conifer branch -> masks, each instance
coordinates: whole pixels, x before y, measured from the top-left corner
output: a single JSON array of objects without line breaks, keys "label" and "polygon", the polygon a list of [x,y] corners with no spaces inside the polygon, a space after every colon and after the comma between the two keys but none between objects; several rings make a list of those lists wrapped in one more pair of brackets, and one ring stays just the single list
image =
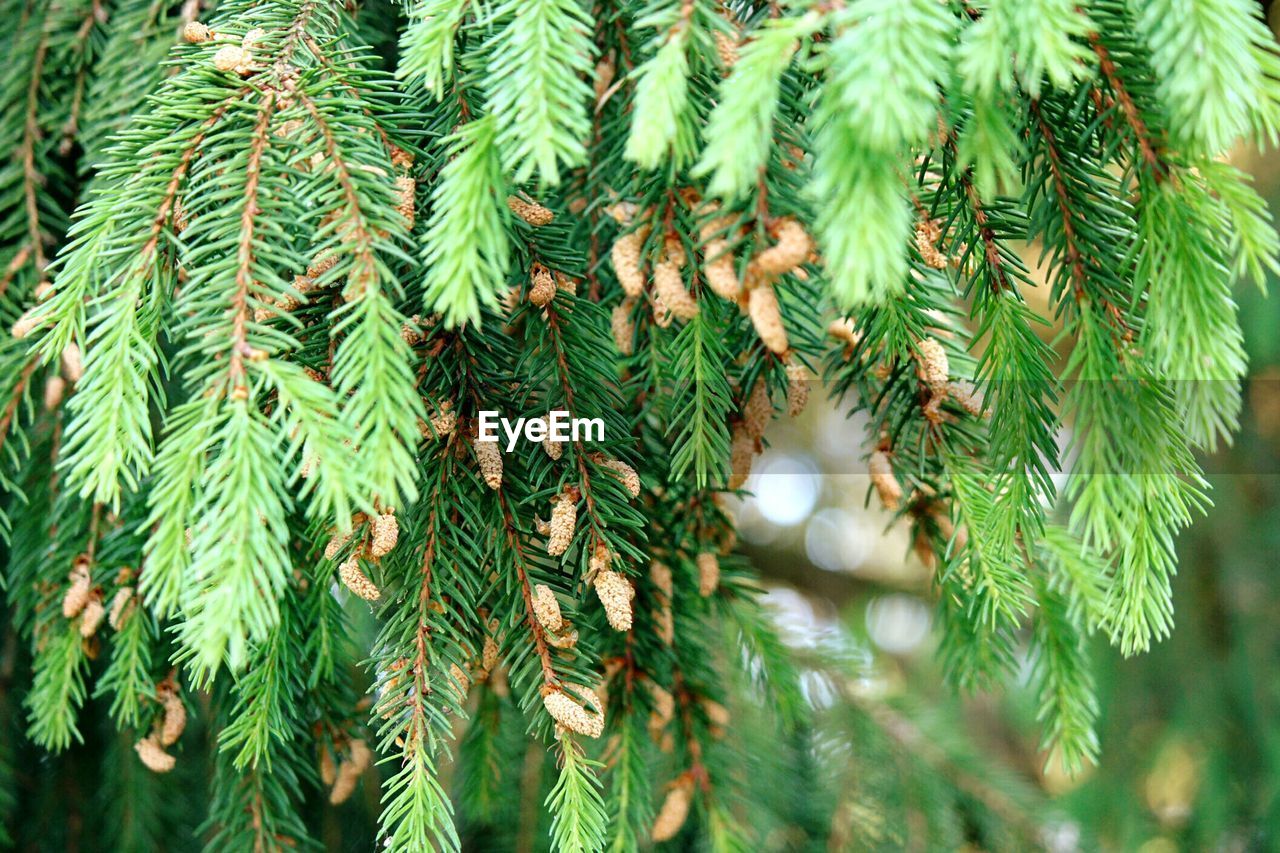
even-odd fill
[{"label": "conifer branch", "polygon": [[[412,2],[399,20],[325,0],[225,0],[206,22],[194,0],[34,1],[13,10],[12,73],[0,83],[0,136],[15,153],[0,182],[0,527],[5,534],[6,611],[30,739],[18,760],[114,729],[104,761],[33,762],[48,783],[103,768],[109,842],[181,845],[161,815],[170,788],[207,815],[200,838],[216,848],[283,849],[330,844],[329,824],[397,851],[548,844],[554,850],[630,850],[651,842],[741,850],[773,840],[851,848],[863,812],[983,847],[1043,842],[1033,802],[964,743],[943,702],[937,729],[905,702],[851,691],[881,652],[840,639],[792,643],[760,594],[724,494],[767,482],[749,475],[784,413],[798,415],[817,382],[860,418],[871,498],[904,530],[936,611],[931,622],[944,681],[966,690],[1019,682],[1040,723],[1025,745],[1073,770],[1099,758],[1098,683],[1087,640],[1095,630],[1132,655],[1173,630],[1176,538],[1208,501],[1197,453],[1236,432],[1245,352],[1233,284],[1280,270],[1280,237],[1246,175],[1214,158],[1238,140],[1280,136],[1280,57],[1251,0],[865,0],[748,6],[711,0]],[[530,421],[554,411],[604,424],[604,433],[542,443]],[[480,442],[490,410],[529,430]],[[1036,298],[1028,243],[1042,251],[1049,308]],[[0,753],[0,818],[13,780]],[[793,777],[804,798],[780,794],[775,779]],[[12,844],[37,844],[17,821]]]}]

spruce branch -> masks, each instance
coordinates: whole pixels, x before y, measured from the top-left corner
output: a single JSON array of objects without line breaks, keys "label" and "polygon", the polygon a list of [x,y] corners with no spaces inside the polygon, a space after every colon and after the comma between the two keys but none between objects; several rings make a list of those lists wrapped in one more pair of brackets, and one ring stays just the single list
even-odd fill
[{"label": "spruce branch", "polygon": [[[847,6],[831,21],[837,35],[825,52],[824,84],[818,106],[814,191],[820,210],[816,225],[836,303],[843,309],[884,300],[899,292],[906,273],[905,245],[910,231],[910,209],[901,182],[908,148],[923,142],[937,127],[938,82],[946,78],[956,20],[946,8],[931,2],[893,3],[861,0]],[[871,81],[893,81],[889,92]],[[909,53],[899,50],[897,46],[910,43]]]},{"label": "spruce branch", "polygon": [[1277,134],[1278,102],[1275,73],[1277,66],[1273,37],[1261,19],[1261,10],[1254,4],[1236,0],[1201,0],[1180,4],[1157,0],[1144,0],[1136,5],[1136,27],[1150,47],[1152,64],[1157,74],[1159,94],[1170,112],[1172,134],[1190,155],[1214,155],[1226,150],[1237,138],[1248,135],[1274,143]]},{"label": "spruce branch", "polygon": [[[1280,269],[1272,220],[1244,174],[1214,157],[1237,140],[1275,136],[1280,65],[1257,12],[1241,0],[1013,0],[744,4],[691,0],[617,4],[417,1],[393,17],[324,0],[225,0],[207,21],[179,0],[30,0],[5,38],[14,71],[0,82],[0,137],[15,154],[0,171],[0,521],[5,534],[6,657],[33,744],[0,751],[0,812],[15,762],[88,742],[40,769],[38,787],[102,771],[109,841],[181,844],[166,821],[170,789],[183,791],[210,847],[297,850],[366,830],[395,851],[484,845],[627,850],[655,841],[747,850],[773,839],[843,848],[885,840],[864,819],[926,828],[940,844],[1040,843],[1037,806],[962,741],[950,704],[867,695],[877,653],[854,642],[791,643],[739,548],[731,506],[784,417],[802,411],[816,364],[837,401],[859,415],[870,490],[922,564],[944,680],[965,690],[1022,680],[1040,731],[1025,743],[1072,770],[1099,758],[1099,687],[1087,640],[1097,630],[1130,655],[1172,630],[1176,538],[1208,500],[1196,452],[1236,432],[1245,361],[1233,285]],[[482,411],[516,419],[556,412],[604,422],[604,439],[479,442]]]},{"label": "spruce branch", "polygon": [[695,174],[711,176],[707,192],[726,198],[739,197],[755,184],[759,170],[765,165],[774,136],[774,122],[778,104],[782,77],[802,43],[821,26],[822,16],[811,10],[799,18],[773,18],[765,22],[744,46],[730,76],[723,83],[719,101],[708,120],[707,141]]},{"label": "spruce branch", "polygon": [[478,321],[482,306],[492,308],[498,304],[497,282],[504,280],[508,266],[509,245],[506,229],[505,185],[496,144],[497,129],[495,117],[487,116],[467,122],[448,138],[450,159],[441,172],[432,197],[432,211],[425,236],[422,261],[427,273],[423,288],[428,307],[441,313],[448,325]]},{"label": "spruce branch", "polygon": [[591,68],[593,49],[589,36],[594,22],[578,0],[538,0],[522,3],[512,1],[495,5],[487,12],[490,25],[496,28],[489,54],[487,70],[490,80],[501,83],[489,89],[487,110],[497,121],[496,143],[502,153],[503,164],[517,183],[524,183],[536,173],[543,184],[553,186],[560,181],[560,168],[578,166],[585,157],[585,141],[589,128],[587,105],[590,90],[583,76]]},{"label": "spruce branch", "polygon": [[400,57],[396,75],[403,79],[421,78],[425,89],[439,99],[444,95],[444,86],[452,81],[454,72],[455,35],[468,11],[469,3],[452,0],[425,0],[414,5],[410,13],[410,21],[400,38]]}]

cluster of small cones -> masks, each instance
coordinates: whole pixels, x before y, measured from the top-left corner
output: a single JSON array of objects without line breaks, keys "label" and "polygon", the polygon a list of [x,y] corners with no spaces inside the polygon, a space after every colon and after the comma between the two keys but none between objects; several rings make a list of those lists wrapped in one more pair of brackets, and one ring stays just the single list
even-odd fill
[{"label": "cluster of small cones", "polygon": [[381,592],[365,573],[361,565],[366,563],[377,564],[393,549],[399,540],[399,525],[393,507],[386,507],[381,513],[371,516],[359,513],[352,518],[349,533],[334,532],[326,545],[324,552],[325,559],[335,560],[346,551],[347,556],[339,565],[338,576],[342,583],[357,596],[371,602],[380,600]]},{"label": "cluster of small cones", "polygon": [[[755,383],[731,429],[729,491],[741,489],[747,482],[756,456],[763,451],[763,435],[774,414],[774,408],[766,380],[762,377]],[[787,381],[786,394],[786,408],[789,416],[796,417],[804,411],[809,397],[809,374],[804,365],[792,360],[789,353],[786,368]]]},{"label": "cluster of small cones", "polygon": [[109,605],[105,604],[103,590],[93,584],[91,562],[86,554],[76,558],[68,575],[69,584],[64,593],[61,605],[63,616],[68,619],[78,619],[78,631],[87,642],[93,638],[105,619],[113,630],[119,630],[136,609],[137,597],[129,583],[134,573],[132,569],[124,567],[117,572],[115,584],[117,588]]},{"label": "cluster of small cones", "polygon": [[169,773],[176,765],[176,758],[166,750],[178,741],[186,727],[187,713],[175,680],[171,677],[157,685],[155,698],[163,710],[150,733],[135,744],[135,749],[142,763],[155,773]]},{"label": "cluster of small cones", "polygon": [[[800,267],[813,258],[813,243],[798,221],[788,216],[771,222],[768,231],[775,242],[747,262],[741,279],[730,238],[737,222],[731,215],[715,215],[715,206],[699,231],[702,279],[713,293],[736,304],[747,312],[763,344],[776,355],[787,354],[790,346],[774,286],[783,275],[794,272],[804,274]],[[628,229],[615,240],[609,255],[617,278],[624,292],[624,300],[612,310],[612,330],[617,348],[626,356],[634,352],[634,307],[645,294],[644,248],[652,233],[648,223],[630,227],[638,211],[633,204],[615,204],[608,211]],[[657,259],[653,263],[651,300],[655,324],[666,327],[674,319],[692,320],[700,312],[697,300],[686,286],[684,273],[688,254],[679,234],[671,230],[663,235]]]},{"label": "cluster of small cones", "polygon": [[360,739],[349,739],[346,743],[346,755],[336,762],[333,753],[326,748],[322,748],[320,759],[320,776],[323,784],[330,787],[329,800],[330,804],[337,805],[346,801],[354,791],[360,777],[369,766],[373,757],[372,752],[366,742]]},{"label": "cluster of small cones", "polygon": [[547,684],[542,687],[542,696],[544,707],[548,713],[559,726],[566,730],[592,738],[598,738],[603,733],[604,723],[604,706],[599,697],[593,691],[579,687],[571,690],[560,686]]}]

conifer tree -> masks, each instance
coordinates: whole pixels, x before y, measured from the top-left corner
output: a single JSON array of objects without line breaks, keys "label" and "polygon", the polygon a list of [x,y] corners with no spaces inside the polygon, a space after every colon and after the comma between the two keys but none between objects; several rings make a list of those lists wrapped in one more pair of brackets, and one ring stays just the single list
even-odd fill
[{"label": "conifer tree", "polygon": [[[1278,237],[1248,177],[1219,158],[1240,140],[1274,146],[1280,133],[1280,52],[1249,0],[784,0],[506,0],[347,4],[324,0],[5,0],[8,65],[0,89],[0,317],[0,474],[6,664],[0,810],[14,803],[18,752],[47,750],[48,782],[89,773],[103,785],[103,844],[267,850],[333,845],[334,807],[363,847],[457,850],[465,844],[624,851],[667,841],[754,850],[775,830],[788,842],[893,847],[898,830],[864,822],[869,802],[891,821],[917,807],[934,837],[1017,849],[1037,831],[1019,816],[1033,795],[988,770],[932,713],[859,695],[857,653],[838,641],[805,651],[783,643],[736,543],[728,496],[742,489],[775,421],[821,391],[866,419],[862,445],[875,501],[894,513],[932,573],[945,674],[961,690],[1012,682],[1027,649],[1046,756],[1073,770],[1097,758],[1097,700],[1086,640],[1097,632],[1130,656],[1173,630],[1174,539],[1212,499],[1196,453],[1232,439],[1246,364],[1232,287],[1277,271]],[[483,441],[481,411],[516,419],[559,413],[603,424],[603,435],[508,445]],[[809,798],[766,783],[786,773],[813,783]]]}]

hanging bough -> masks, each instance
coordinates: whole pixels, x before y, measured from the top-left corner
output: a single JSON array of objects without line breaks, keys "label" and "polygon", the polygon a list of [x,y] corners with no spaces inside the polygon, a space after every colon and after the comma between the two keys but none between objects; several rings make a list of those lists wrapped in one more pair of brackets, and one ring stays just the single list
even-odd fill
[{"label": "hanging bough", "polygon": [[[562,850],[634,849],[655,840],[716,849],[916,843],[912,825],[852,828],[912,802],[924,827],[963,827],[971,846],[1038,846],[1044,836],[957,782],[847,664],[859,655],[792,654],[763,601],[733,516],[781,470],[769,445],[827,419],[778,423],[829,396],[859,415],[837,444],[866,460],[871,502],[906,531],[910,564],[928,575],[942,668],[958,686],[1017,681],[1035,694],[1047,751],[1073,770],[1098,757],[1098,701],[1085,641],[1096,630],[1131,655],[1172,630],[1176,536],[1208,500],[1198,456],[1237,430],[1246,355],[1232,287],[1277,271],[1277,240],[1263,201],[1223,153],[1280,136],[1280,72],[1261,8],[1243,0],[740,3],[414,0],[395,21],[335,0],[228,0],[198,21],[199,4],[29,2],[8,28],[0,126],[15,156],[0,176],[0,528],[14,687],[0,703],[37,748],[58,751],[116,727],[136,769],[210,779],[205,820],[171,820],[131,773],[102,768],[103,799],[168,826],[201,824],[202,841],[224,849],[307,849],[330,836],[316,804],[341,805],[350,844],[455,851],[467,841]],[[0,804],[14,801],[9,754],[28,761],[38,789],[91,791],[95,762],[38,760],[18,745],[0,755]],[[856,801],[824,745],[847,744],[850,769],[891,751],[901,774],[855,772]],[[25,849],[48,843],[38,816],[0,823],[2,844]],[[785,771],[811,796],[781,800],[758,781]],[[525,431],[483,442],[480,428],[493,413]],[[904,796],[915,773],[939,796]],[[557,412],[587,434],[553,435]],[[73,820],[66,845],[93,846]],[[1018,251],[1036,245],[1034,276]]]}]

